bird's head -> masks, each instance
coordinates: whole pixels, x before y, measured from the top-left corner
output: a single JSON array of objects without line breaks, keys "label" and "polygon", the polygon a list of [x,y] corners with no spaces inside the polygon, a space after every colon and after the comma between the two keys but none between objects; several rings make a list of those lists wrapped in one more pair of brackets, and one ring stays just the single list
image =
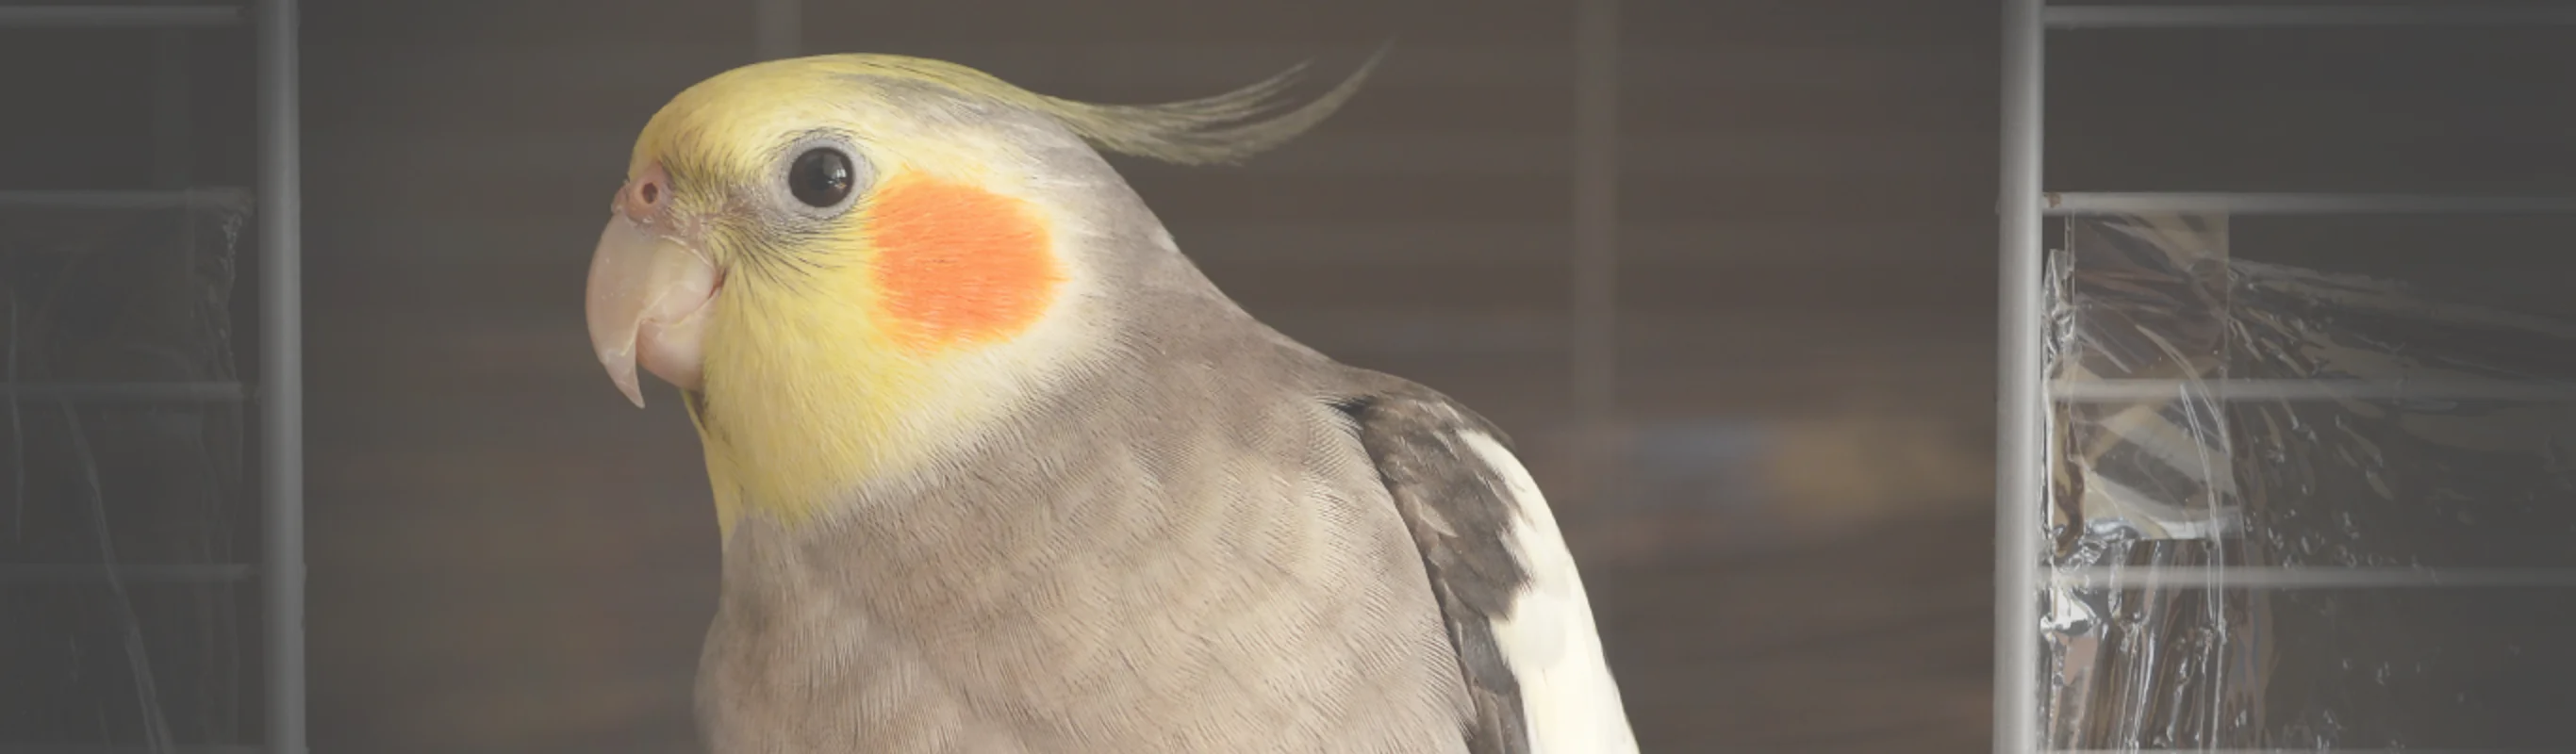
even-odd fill
[{"label": "bird's head", "polygon": [[1159,105],[1097,105],[1038,95],[960,65],[898,56],[834,55],[758,63],[723,73],[682,91],[644,125],[593,258],[585,307],[593,344],[617,389],[641,407],[639,367],[683,389],[718,478],[720,509],[730,495],[800,506],[967,441],[1052,375],[1103,354],[1124,316],[1120,289],[1148,254],[1178,255],[1167,246],[1139,249],[1137,224],[1155,222],[1093,148],[1183,163],[1229,163],[1285,141],[1323,119],[1352,94],[1377,60],[1309,104],[1280,112],[1275,108],[1297,71],[1215,98]]}]

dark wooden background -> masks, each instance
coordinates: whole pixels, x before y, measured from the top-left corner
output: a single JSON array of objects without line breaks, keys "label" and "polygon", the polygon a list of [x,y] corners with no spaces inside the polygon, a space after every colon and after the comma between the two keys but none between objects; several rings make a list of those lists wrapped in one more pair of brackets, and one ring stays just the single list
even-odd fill
[{"label": "dark wooden background", "polygon": [[[1224,91],[1309,57],[1331,78],[1391,34],[1400,42],[1374,85],[1312,136],[1240,169],[1198,170],[1120,163],[1213,278],[1257,313],[1333,355],[1421,380],[1472,403],[1521,438],[1583,564],[1636,727],[1649,752],[1977,752],[1989,741],[1996,5],[1982,0],[1624,0],[1620,88],[1621,345],[1616,490],[1578,486],[1569,363],[1574,8],[1566,0],[1115,2],[807,0],[801,50],[899,52],[954,59],[1050,94],[1109,101],[1158,101]],[[688,693],[715,586],[716,539],[695,440],[666,387],[640,412],[620,400],[588,352],[578,302],[588,253],[637,128],[680,87],[754,58],[752,3],[709,0],[307,0],[304,30],[311,738],[317,753],[691,752]],[[149,173],[148,131],[45,118],[39,138],[97,146],[86,159],[9,145],[0,173],[26,188]],[[87,84],[28,90],[132,122],[150,113],[114,92],[148,81],[150,46],[87,33],[19,47],[27,65],[110,51]],[[247,110],[211,94],[198,117],[201,183],[244,182]],[[196,84],[246,97],[221,47],[210,41]]]}]

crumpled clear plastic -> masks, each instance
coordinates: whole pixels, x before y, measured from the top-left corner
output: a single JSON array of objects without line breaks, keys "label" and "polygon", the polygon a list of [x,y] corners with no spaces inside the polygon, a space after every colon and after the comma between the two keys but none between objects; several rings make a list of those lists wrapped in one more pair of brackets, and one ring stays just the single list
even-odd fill
[{"label": "crumpled clear plastic", "polygon": [[[2576,577],[2552,585],[2547,568],[2576,568],[2576,399],[2576,352],[2576,324],[2445,296],[2408,285],[2235,258],[2224,215],[2071,217],[2048,265],[2046,523],[2049,547],[2041,568],[2042,739],[2053,750],[2426,749],[2576,750],[2576,654],[2564,637],[2576,626]],[[2502,572],[2461,569],[2523,569],[2522,581],[2411,579],[2409,574]],[[2361,387],[2338,396],[2293,395],[2320,383]],[[2477,384],[2521,385],[2523,390],[2459,390]],[[2149,573],[2165,575],[2163,584],[2134,584]]]}]

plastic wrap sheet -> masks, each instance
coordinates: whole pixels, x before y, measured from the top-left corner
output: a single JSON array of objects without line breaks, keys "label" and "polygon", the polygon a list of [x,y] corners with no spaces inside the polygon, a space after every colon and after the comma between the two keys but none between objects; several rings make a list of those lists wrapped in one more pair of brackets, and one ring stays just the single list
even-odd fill
[{"label": "plastic wrap sheet", "polygon": [[[237,744],[256,735],[257,583],[246,569],[230,578],[177,573],[166,567],[256,563],[257,500],[244,485],[245,418],[240,403],[148,404],[0,397],[0,599],[0,750],[172,750],[176,747]],[[0,380],[39,384],[115,384],[234,381],[235,251],[247,208],[210,204],[186,210],[0,209]]]},{"label": "plastic wrap sheet", "polygon": [[[2260,618],[2222,592],[2164,591],[2144,594],[2050,587],[2044,603],[2049,737],[2057,748],[2163,747],[2213,740],[2227,710],[2259,708],[2230,671],[2243,671],[2256,645],[2226,634]],[[2053,402],[2049,500],[2053,565],[2072,568],[2103,564],[2204,565],[2243,524],[2224,406],[2177,391],[2173,397],[2120,403]],[[2050,384],[2086,384],[2114,380],[2153,380],[2188,385],[2229,376],[2228,321],[2232,289],[2224,217],[2167,217],[2120,222],[2072,221],[2067,229],[2067,250],[2051,259],[2052,306],[2047,357]]]},{"label": "plastic wrap sheet", "polygon": [[[2576,405],[2541,398],[2469,399],[2442,395],[2442,386],[2478,379],[2576,385],[2576,326],[2413,290],[2405,285],[2246,261],[2230,254],[2226,218],[2210,216],[2073,218],[2050,262],[2048,524],[2051,547],[2041,571],[2044,738],[2053,749],[2437,749],[2576,750],[2576,654],[2563,636],[2576,625],[2576,589],[2535,584],[2478,587],[2409,585],[2378,577],[2349,578],[2337,588],[2282,587],[2280,580],[2325,569],[2369,567],[2400,575],[2443,569],[2576,567]],[[2226,381],[2365,380],[2423,387],[2381,396],[2267,397],[2221,394]],[[2165,584],[2101,583],[2151,573],[2176,574]],[[2150,387],[2120,397],[2097,388]]]}]

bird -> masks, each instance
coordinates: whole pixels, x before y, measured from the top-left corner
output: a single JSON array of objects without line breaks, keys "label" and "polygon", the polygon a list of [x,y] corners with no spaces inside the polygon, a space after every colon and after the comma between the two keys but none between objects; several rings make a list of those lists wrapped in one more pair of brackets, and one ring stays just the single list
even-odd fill
[{"label": "bird", "polygon": [[641,409],[643,372],[675,386],[701,443],[721,545],[719,595],[699,656],[692,705],[701,742],[714,754],[886,752],[1628,754],[1638,749],[1580,574],[1547,501],[1501,428],[1444,393],[1393,375],[1340,363],[1254,318],[1199,270],[1108,154],[1189,166],[1233,166],[1309,131],[1354,97],[1391,48],[1383,46],[1326,93],[1296,101],[1306,64],[1230,92],[1160,104],[1099,104],[1039,94],[958,62],[850,52],[764,61],[719,72],[678,92],[643,123],[591,260],[584,307],[593,349],[617,390]]}]

